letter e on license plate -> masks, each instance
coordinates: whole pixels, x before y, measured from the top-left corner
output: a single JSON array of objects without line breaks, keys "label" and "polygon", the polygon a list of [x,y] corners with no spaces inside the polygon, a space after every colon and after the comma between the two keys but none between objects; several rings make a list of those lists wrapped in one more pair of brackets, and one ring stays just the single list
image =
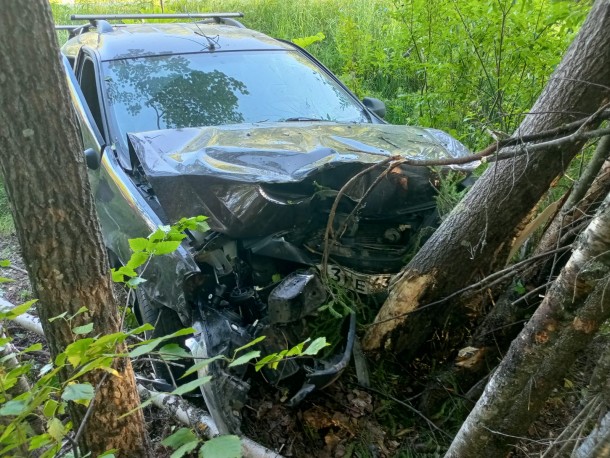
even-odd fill
[{"label": "letter e on license plate", "polygon": [[[327,265],[327,275],[330,280],[355,292],[363,294],[372,294],[382,292],[388,288],[392,274],[365,274],[357,272],[347,268],[334,265]],[[321,265],[317,267],[321,270]]]}]

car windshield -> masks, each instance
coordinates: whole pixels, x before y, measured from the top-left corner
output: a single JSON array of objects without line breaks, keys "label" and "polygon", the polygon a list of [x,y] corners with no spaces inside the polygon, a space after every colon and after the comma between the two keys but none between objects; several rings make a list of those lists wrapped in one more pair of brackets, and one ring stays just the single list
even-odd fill
[{"label": "car windshield", "polygon": [[370,122],[360,106],[340,85],[308,59],[294,51],[250,51],[246,52],[225,52],[131,58],[104,62],[104,80],[109,103],[122,138],[129,132],[139,132],[162,129],[246,123],[317,120],[343,122]]}]

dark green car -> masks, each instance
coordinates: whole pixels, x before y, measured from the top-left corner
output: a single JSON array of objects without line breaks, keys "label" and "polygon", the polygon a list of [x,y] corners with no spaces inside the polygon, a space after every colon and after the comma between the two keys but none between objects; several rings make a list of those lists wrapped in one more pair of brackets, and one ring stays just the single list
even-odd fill
[{"label": "dark green car", "polygon": [[[176,253],[154,258],[143,275],[148,280],[138,288],[138,316],[156,325],[156,335],[172,332],[183,326],[199,330],[187,343],[195,358],[226,354],[259,336],[266,336],[259,346],[263,354],[280,351],[304,340],[310,334],[306,319],[328,301],[327,283],[364,295],[383,296],[391,276],[403,266],[413,234],[436,223],[434,173],[425,167],[413,167],[391,161],[398,158],[425,159],[455,158],[469,154],[465,147],[445,133],[430,129],[385,124],[385,106],[372,97],[360,101],[331,73],[300,47],[242,27],[233,14],[189,15],[190,23],[110,24],[107,20],[126,18],[107,16],[81,17],[91,23],[73,28],[62,53],[80,126],[104,240],[114,264],[119,266],[130,258],[129,239],[144,236],[183,217],[207,215],[210,231],[190,234]],[[349,363],[357,325],[354,313],[344,319],[343,341],[335,345],[335,353],[323,359],[305,358],[285,361],[275,370],[264,370],[264,380],[289,387],[291,405],[335,380]],[[202,389],[207,405],[221,432],[238,432],[248,390],[258,376],[249,366],[230,368],[218,361],[199,372],[214,376]],[[166,367],[156,366],[156,377],[172,378]]]}]

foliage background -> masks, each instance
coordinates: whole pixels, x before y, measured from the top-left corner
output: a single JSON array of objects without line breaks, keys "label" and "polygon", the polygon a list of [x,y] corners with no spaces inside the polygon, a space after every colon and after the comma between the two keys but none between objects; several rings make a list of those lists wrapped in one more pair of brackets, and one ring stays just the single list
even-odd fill
[{"label": "foliage background", "polygon": [[53,11],[57,24],[68,24],[70,13],[120,13],[241,11],[245,15],[242,21],[245,25],[275,37],[289,40],[323,33],[327,38],[308,47],[310,52],[343,80],[359,97],[373,96],[384,100],[388,106],[387,120],[392,123],[430,126],[448,131],[474,149],[490,142],[487,129],[509,133],[520,123],[522,115],[533,104],[588,12],[591,2],[568,0],[353,0],[144,0],[120,3],[84,0],[75,0],[73,4],[53,3]]}]

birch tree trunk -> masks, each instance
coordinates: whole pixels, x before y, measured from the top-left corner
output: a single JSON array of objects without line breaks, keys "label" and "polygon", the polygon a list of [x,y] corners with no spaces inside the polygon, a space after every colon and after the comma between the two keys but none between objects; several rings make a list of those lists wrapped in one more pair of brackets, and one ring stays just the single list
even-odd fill
[{"label": "birch tree trunk", "polygon": [[[38,311],[51,353],[53,358],[75,339],[70,328],[93,322],[95,334],[108,334],[120,331],[118,311],[112,291],[107,256],[103,247],[87,176],[81,142],[60,60],[50,7],[47,0],[5,1],[0,19],[0,53],[2,60],[0,71],[0,168],[8,195],[23,256],[38,303]],[[99,370],[82,377],[97,389],[91,416],[85,426],[80,445],[94,456],[113,448],[119,449],[118,455],[126,457],[150,456],[142,411],[120,418],[140,404],[129,358],[118,358],[113,366],[120,376],[105,376]],[[63,313],[74,314],[83,306],[89,310],[71,322],[48,319]],[[77,429],[83,419],[84,409],[74,404],[70,413]]]},{"label": "birch tree trunk", "polygon": [[[410,359],[435,331],[450,319],[452,328],[457,328],[464,313],[445,301],[432,307],[421,307],[439,300],[471,283],[478,275],[485,276],[498,266],[505,264],[512,238],[518,231],[519,225],[537,203],[554,179],[564,171],[571,160],[582,147],[582,143],[576,142],[563,148],[518,157],[497,162],[488,169],[403,271],[364,339],[363,346],[365,350],[398,352]],[[610,0],[597,0],[583,26],[539,98],[514,135],[518,136],[543,131],[594,113],[610,96]],[[475,302],[480,302],[479,298],[470,298]]]},{"label": "birch tree trunk", "polygon": [[457,434],[447,454],[448,457],[504,456],[510,438],[523,435],[544,404],[551,391],[561,380],[574,361],[577,353],[589,344],[602,323],[610,317],[610,294],[606,293],[610,282],[610,194],[604,201],[595,218],[579,238],[578,245],[549,292],[525,328],[513,342],[507,354],[487,385],[483,394]]}]

